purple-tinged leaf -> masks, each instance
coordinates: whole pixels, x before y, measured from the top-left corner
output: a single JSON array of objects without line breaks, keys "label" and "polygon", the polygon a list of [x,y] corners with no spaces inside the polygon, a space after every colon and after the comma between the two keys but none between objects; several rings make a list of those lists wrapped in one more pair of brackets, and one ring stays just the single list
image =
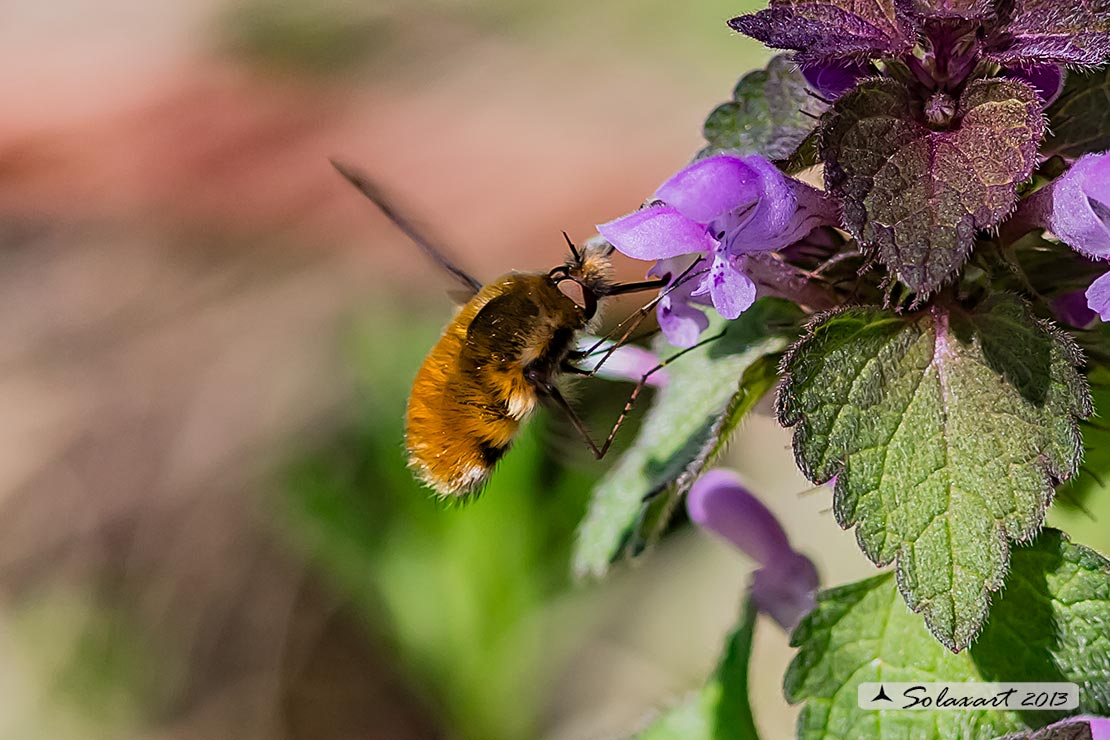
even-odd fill
[{"label": "purple-tinged leaf", "polygon": [[1010,19],[999,28],[1000,36],[991,40],[989,58],[1004,64],[1026,61],[1036,61],[1083,65],[1103,65],[1110,56],[1110,0],[1016,0]]},{"label": "purple-tinged leaf", "polygon": [[865,248],[874,250],[895,275],[923,300],[956,274],[969,255],[977,230],[996,226],[1014,207],[1017,185],[1031,175],[1045,126],[1039,97],[1033,89],[1021,82],[997,79],[978,80],[968,86],[957,106],[951,130],[932,130],[915,119],[915,104],[907,88],[890,79],[868,80],[837,101],[825,126],[822,146],[827,190],[841,198],[846,226]]},{"label": "purple-tinged leaf", "polygon": [[1110,720],[1104,718],[1088,717],[1072,717],[1040,729],[1006,735],[997,740],[1110,740]]},{"label": "purple-tinged leaf", "polygon": [[1050,134],[1043,149],[1044,154],[1055,154],[1074,159],[1089,153],[1110,150],[1110,66],[1087,74],[1069,73],[1061,95],[1046,112],[1050,122]]},{"label": "purple-tinged leaf", "polygon": [[981,19],[992,18],[995,14],[995,3],[991,0],[908,0],[909,10],[913,15],[928,18]]},{"label": "purple-tinged leaf", "polygon": [[759,40],[773,48],[796,50],[795,60],[803,65],[821,62],[830,58],[895,56],[909,51],[914,46],[915,34],[909,20],[893,0],[772,0],[770,8],[756,13],[734,18],[728,22],[733,29]]}]

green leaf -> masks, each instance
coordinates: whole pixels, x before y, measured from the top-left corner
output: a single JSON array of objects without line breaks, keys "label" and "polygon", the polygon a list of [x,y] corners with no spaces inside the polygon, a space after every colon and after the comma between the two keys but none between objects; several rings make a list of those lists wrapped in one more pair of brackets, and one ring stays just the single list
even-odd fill
[{"label": "green leaf", "polygon": [[749,670],[757,610],[750,598],[745,603],[740,622],[728,638],[723,655],[713,675],[705,687],[692,698],[665,713],[637,736],[638,740],[759,740],[749,700]]},{"label": "green leaf", "polygon": [[1039,99],[1032,87],[1016,81],[993,79],[972,81],[960,98],[950,130],[933,130],[917,120],[920,105],[902,84],[889,78],[866,81],[839,99],[823,125],[822,149],[827,189],[843,200],[846,226],[865,248],[875,251],[883,263],[922,300],[956,275],[971,251],[977,230],[994,226],[1012,211],[1018,184],[1030,176],[1037,161],[1037,147],[1045,128]]},{"label": "green leaf", "polygon": [[1100,368],[1088,376],[1092,388],[1091,392],[1095,413],[1091,420],[1081,424],[1084,447],[1084,458],[1079,474],[1058,489],[1057,498],[1060,503],[1083,507],[1084,503],[1096,496],[1110,496],[1110,429],[1107,425],[1110,421],[1110,372]]},{"label": "green leaf", "polygon": [[[982,677],[994,681],[1064,681],[1077,683],[1080,688],[1080,707],[1083,712],[1103,716],[1110,715],[1110,678],[1107,673],[1107,660],[1110,655],[1110,561],[1092,550],[1072,543],[1060,531],[1046,528],[1031,546],[1014,548],[1011,572],[982,633],[970,651]],[[1026,722],[1040,725],[1056,718],[1049,712],[1026,713]]]},{"label": "green leaf", "polygon": [[858,685],[869,682],[954,682],[982,680],[968,654],[952,654],[932,638],[919,619],[906,607],[889,573],[820,593],[816,609],[805,617],[793,634],[791,644],[799,649],[787,672],[784,686],[788,702],[806,702],[798,720],[798,737],[802,740],[858,740],[915,738],[915,740],[988,739],[1024,727],[1015,713],[1000,711],[872,711],[858,708]]},{"label": "green leaf", "polygon": [[1092,412],[1089,390],[1075,368],[1080,356],[1072,342],[1032,317],[1025,305],[1012,296],[998,294],[973,311],[936,306],[917,314],[898,316],[876,308],[847,309],[824,317],[789,353],[779,403],[779,419],[786,426],[795,426],[794,447],[799,467],[815,483],[837,477],[833,510],[842,527],[858,526],[857,537],[865,554],[879,566],[896,561],[899,586],[910,608],[922,612],[932,633],[954,652],[967,647],[986,618],[991,592],[1000,588],[1007,568],[1010,540],[1028,540],[1042,525],[1056,483],[1075,474],[1082,449],[1076,421]]},{"label": "green leaf", "polygon": [[[580,529],[574,559],[574,571],[579,575],[603,575],[627,542],[631,553],[643,548],[662,531],[680,497],[712,459],[740,419],[770,387],[764,365],[750,377],[744,372],[762,357],[782,351],[787,344],[783,330],[796,328],[801,313],[790,303],[776,299],[761,299],[738,319],[729,323],[713,314],[705,337],[725,329],[724,337],[689,352],[668,366],[670,382],[656,394],[656,401],[645,417],[635,442],[595,488],[591,505]],[[675,352],[664,344],[658,345],[661,355]]]},{"label": "green leaf", "polygon": [[787,55],[778,55],[771,60],[766,69],[751,72],[739,80],[733,92],[732,100],[717,107],[708,117],[702,133],[709,144],[697,156],[702,157],[730,150],[742,154],[761,154],[771,159],[785,159],[793,155],[808,135],[815,129],[817,120],[828,106],[811,94],[803,76]]},{"label": "green leaf", "polygon": [[1084,74],[1076,73],[1069,74],[1062,95],[1046,110],[1050,123],[1050,133],[1043,150],[1045,154],[1056,154],[1075,159],[1087,153],[1104,151],[1110,148],[1110,66]]},{"label": "green leaf", "polygon": [[953,655],[933,640],[918,618],[906,608],[889,573],[819,594],[817,608],[800,623],[791,640],[799,650],[786,675],[785,688],[790,702],[806,702],[799,721],[799,736],[806,740],[841,738],[868,740],[875,738],[989,738],[1046,724],[1055,718],[1051,713],[1002,711],[865,711],[857,707],[857,687],[864,682],[1061,681],[1080,684],[1080,713],[1107,713],[1106,658],[1110,645],[1110,563],[1087,548],[1072,544],[1057,530],[1045,529],[1032,544],[1015,548],[1006,586],[979,640],[968,651]]}]

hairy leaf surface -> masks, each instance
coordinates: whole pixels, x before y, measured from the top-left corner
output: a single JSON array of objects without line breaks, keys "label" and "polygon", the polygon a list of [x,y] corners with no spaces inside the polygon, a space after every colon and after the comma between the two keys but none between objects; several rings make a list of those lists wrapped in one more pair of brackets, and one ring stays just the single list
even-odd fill
[{"label": "hairy leaf surface", "polygon": [[1004,26],[1004,31],[992,45],[991,58],[1004,63],[1031,61],[1083,65],[1102,65],[1110,54],[1110,0],[1022,0],[1009,6],[1014,8]]},{"label": "hairy leaf surface", "polygon": [[708,117],[704,125],[703,133],[708,144],[697,156],[702,157],[725,151],[734,151],[745,155],[760,154],[775,160],[787,158],[794,154],[809,133],[815,129],[817,119],[828,106],[810,93],[805,79],[785,54],[771,59],[766,69],[753,71],[739,80],[733,92],[732,100],[717,107]]},{"label": "hairy leaf surface", "polygon": [[740,16],[728,22],[733,29],[762,41],[769,47],[798,50],[795,59],[801,64],[810,64],[832,57],[875,57],[901,54],[911,49],[915,41],[911,22],[901,10],[896,0],[772,0],[768,9],[752,14]]},{"label": "hairy leaf surface", "polygon": [[805,618],[792,635],[791,644],[799,649],[785,676],[785,693],[791,703],[805,702],[798,723],[799,740],[889,740],[911,738],[922,740],[987,740],[1025,727],[1015,713],[1002,711],[871,711],[858,708],[858,684],[870,682],[954,682],[983,680],[967,652],[955,656],[936,641],[904,603],[889,573],[818,594],[818,607]]},{"label": "hairy leaf surface", "polygon": [[989,19],[995,16],[995,4],[993,0],[912,0],[912,8],[915,14],[925,17],[940,18]]},{"label": "hairy leaf surface", "polygon": [[843,199],[846,226],[865,248],[873,249],[894,274],[923,300],[955,275],[971,251],[977,231],[997,225],[1014,208],[1017,186],[1032,173],[1045,125],[1038,94],[1026,83],[998,79],[978,80],[969,85],[960,100],[950,130],[933,130],[919,120],[921,114],[907,89],[892,79],[874,79],[863,83],[837,101],[825,124],[822,149],[827,189]]},{"label": "hairy leaf surface", "polygon": [[[1045,529],[1031,546],[1015,548],[1005,588],[996,600],[985,629],[971,649],[971,655],[984,679],[996,681],[1050,681],[1073,682],[1079,684],[1081,711],[1110,717],[1110,681],[1107,677],[1107,662],[1110,657],[1110,560],[1090,549],[1073,543],[1059,530]],[[1044,723],[1054,718],[1050,712],[1026,713],[1026,722]]]},{"label": "hairy leaf surface", "polygon": [[1040,528],[1057,482],[1075,474],[1082,451],[1077,419],[1090,415],[1091,399],[1085,382],[1076,371],[1080,353],[1070,341],[1034,319],[1022,302],[1000,294],[973,311],[938,306],[911,316],[898,316],[876,308],[847,309],[824,318],[790,351],[779,399],[779,421],[795,428],[794,449],[800,468],[818,484],[837,476],[833,511],[842,527],[856,526],[861,548],[875,564],[897,563],[898,584],[910,607],[922,613],[935,636],[953,651],[963,650],[977,634],[987,614],[991,593],[1000,587],[1008,565],[1010,542],[1028,540]]},{"label": "hairy leaf surface", "polygon": [[992,710],[899,711],[875,712],[857,708],[857,687],[863,682],[1074,681],[1080,685],[1080,713],[1105,714],[1107,629],[1110,619],[1110,563],[1087,548],[1070,543],[1062,533],[1048,529],[1029,545],[1016,548],[1005,588],[981,636],[969,651],[954,655],[938,644],[903,602],[889,573],[819,594],[817,608],[801,622],[791,639],[799,650],[787,673],[785,688],[790,702],[805,702],[799,724],[801,738],[808,740],[902,738],[991,738],[1044,725],[1056,718],[1051,713]]}]

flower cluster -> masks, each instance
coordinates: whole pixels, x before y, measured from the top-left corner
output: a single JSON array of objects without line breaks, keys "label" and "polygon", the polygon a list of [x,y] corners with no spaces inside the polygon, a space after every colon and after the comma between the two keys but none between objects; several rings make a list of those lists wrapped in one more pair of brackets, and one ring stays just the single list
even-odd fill
[{"label": "flower cluster", "polygon": [[[621,252],[636,259],[658,261],[649,274],[683,280],[678,284],[671,283],[657,307],[661,330],[674,346],[691,347],[709,324],[705,314],[692,305],[710,302],[724,318],[734,319],[753,304],[758,287],[745,270],[749,254],[779,250],[798,241],[819,226],[838,224],[837,208],[819,190],[787,176],[764,157],[722,154],[699,160],[679,171],[659,188],[649,206],[597,227],[600,234]],[[692,255],[704,260],[705,268],[686,270]]]},{"label": "flower cluster", "polygon": [[[1037,163],[1046,107],[1060,95],[1065,81],[1064,65],[1095,65],[1110,55],[1110,15],[1078,2],[1051,7],[1041,0],[877,0],[873,3],[773,0],[767,10],[734,18],[729,25],[776,48],[792,49],[806,83],[831,105],[816,127],[827,181],[823,192],[788,176],[765,157],[726,151],[693,162],[663,184],[645,208],[597,227],[601,235],[627,256],[657,262],[649,274],[673,279],[657,307],[662,332],[675,346],[692,347],[709,324],[701,307],[711,305],[725,318],[733,319],[753,304],[762,287],[750,266],[753,255],[787,249],[821,226],[843,226],[866,253],[874,254],[921,302],[953,279],[973,248],[976,231],[998,228],[1015,207],[1019,184],[1030,176]],[[1085,157],[1065,176],[1024,205],[1028,224],[1040,225],[1088,256],[1110,258],[1103,158]],[[1092,310],[1110,318],[1110,278],[1092,285],[1088,297]],[[915,222],[905,215],[919,209],[930,212]]]},{"label": "flower cluster", "polygon": [[[756,562],[748,602],[792,632],[799,651],[785,681],[789,701],[806,703],[799,721],[800,736],[827,732],[829,697],[848,696],[886,660],[925,660],[939,679],[966,674],[968,647],[976,667],[994,673],[1019,664],[1081,683],[1080,710],[1098,716],[1107,709],[1088,685],[1104,678],[1108,561],[1042,523],[1057,486],[1072,480],[1077,497],[1099,493],[1105,460],[1081,468],[1083,450],[1098,447],[1084,423],[1105,400],[1089,386],[1110,368],[1110,341],[1104,331],[1058,332],[1047,318],[1084,330],[1110,314],[1110,230],[1110,68],[1110,0],[771,0],[767,9],[731,20],[731,28],[791,52],[744,76],[704,123],[705,148],[658,188],[643,208],[598,226],[601,237],[626,256],[654,262],[649,274],[667,279],[657,307],[660,329],[674,346],[696,347],[716,314],[732,321],[762,299],[731,332],[732,346],[674,353],[673,373],[624,467],[601,488],[586,525],[587,566],[648,541],[662,529],[664,507],[642,501],[663,491],[668,506],[685,492],[689,520],[730,542]],[[831,512],[874,564],[894,572],[816,594],[818,575],[812,560],[795,550],[774,515],[728,470],[701,472],[747,413],[776,384],[776,420],[793,431],[794,460],[812,484],[833,483]],[[751,612],[733,636],[714,681],[725,682],[751,639]],[[1104,718],[1084,715],[1044,730],[1100,738],[1110,727]],[[1011,722],[968,713],[987,736],[1018,740]],[[844,736],[869,737],[874,723],[844,710],[837,719]],[[918,640],[926,628],[954,657]],[[875,647],[867,638],[874,623],[889,637]],[[912,729],[924,738],[939,732],[928,719]],[[1045,607],[1043,623],[1027,618],[1032,602]],[[822,189],[797,180],[821,170]],[[1097,604],[1091,612],[1070,609],[1077,598]],[[653,360],[630,357],[633,375]]]}]

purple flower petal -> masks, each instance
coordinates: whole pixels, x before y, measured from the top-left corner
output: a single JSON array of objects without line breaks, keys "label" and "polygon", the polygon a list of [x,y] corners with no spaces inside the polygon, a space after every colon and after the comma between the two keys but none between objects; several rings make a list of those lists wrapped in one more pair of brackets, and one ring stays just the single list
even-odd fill
[{"label": "purple flower petal", "polygon": [[801,70],[804,77],[812,88],[827,100],[832,101],[853,88],[860,79],[870,74],[870,65],[854,60],[834,59],[822,62],[818,64],[805,67]]},{"label": "purple flower petal", "polygon": [[[744,254],[777,250],[799,241],[819,226],[839,224],[840,218],[834,201],[818,190],[785,175],[770,161],[757,155],[741,158],[730,155],[715,155],[683,168],[659,188],[656,194],[664,202],[598,226],[599,233],[623,253],[634,258],[664,260],[692,254],[713,255],[707,276],[693,279],[661,299],[657,310],[662,331],[675,346],[690,347],[709,324],[702,311],[689,305],[696,296],[710,295],[713,306],[726,319],[735,319],[756,300],[756,283],[743,272]],[[656,273],[678,275],[682,270],[668,270]],[[714,236],[721,236],[724,247]]]},{"label": "purple flower petal", "polygon": [[788,229],[797,212],[796,186],[802,185],[783,174],[773,163],[759,156],[745,158],[751,170],[758,176],[760,195],[753,208],[733,212],[711,225],[714,230],[725,232],[730,240],[735,240],[736,235],[743,232],[751,242],[762,244],[779,237]]},{"label": "purple flower petal", "polygon": [[709,251],[717,244],[707,233],[704,225],[693,221],[670,206],[657,206],[642,209],[612,221],[597,226],[598,232],[619,251],[636,259],[655,260],[692,253]]},{"label": "purple flower petal", "polygon": [[1053,299],[1052,304],[1053,311],[1060,321],[1075,328],[1087,328],[1099,318],[1089,305],[1089,300],[1085,292],[1077,290],[1062,294]]},{"label": "purple flower petal", "polygon": [[660,328],[669,343],[673,346],[682,348],[691,347],[696,344],[700,336],[709,326],[709,320],[705,313],[686,302],[681,301],[671,294],[661,300],[657,307],[657,317]]},{"label": "purple flower petal", "polygon": [[725,469],[714,469],[704,474],[694,484],[687,495],[686,506],[691,521],[721,536],[761,565],[766,566],[780,559],[795,556],[786,534],[776,518],[761,501],[747,490],[736,473]]},{"label": "purple flower petal", "polygon": [[1034,223],[1047,229],[1078,252],[1094,258],[1105,259],[1110,258],[1110,152],[1083,156],[1073,164],[1071,168],[1053,183],[1037,192],[1026,200],[1015,220]]},{"label": "purple flower petal", "polygon": [[738,476],[730,471],[719,469],[704,474],[691,488],[686,503],[690,519],[700,526],[722,536],[762,566],[753,574],[752,595],[758,608],[768,614],[787,630],[791,630],[803,616],[813,608],[819,580],[816,568],[810,560],[792,549],[785,533],[773,514],[742,485]]},{"label": "purple flower petal", "polygon": [[655,193],[655,197],[664,202],[692,220],[706,225],[727,213],[756,202],[762,195],[762,180],[759,173],[753,170],[746,160],[727,154],[719,154],[695,162],[682,169],[665,182]]},{"label": "purple flower petal", "polygon": [[[700,336],[709,326],[709,320],[705,313],[693,304],[707,305],[708,301],[693,296],[693,292],[702,284],[704,278],[686,276],[682,284],[673,288],[669,286],[657,306],[657,316],[660,328],[669,343],[676,347],[690,347],[697,343]],[[669,275],[676,279],[689,265],[689,259],[671,258],[657,263],[647,274],[661,277]]]},{"label": "purple flower petal", "polygon": [[1001,72],[1002,76],[1024,82],[1035,89],[1046,107],[1058,98],[1064,86],[1065,74],[1063,66],[1055,64],[1030,64],[1011,67],[1004,67]]},{"label": "purple flower petal", "polygon": [[756,571],[753,575],[751,590],[757,608],[770,616],[788,632],[792,631],[799,621],[815,607],[819,577],[815,566],[811,560],[803,555],[794,552],[791,556]]},{"label": "purple flower petal", "polygon": [[709,270],[709,274],[702,287],[694,291],[693,295],[704,294],[707,290],[719,315],[727,319],[735,319],[744,311],[751,307],[756,298],[756,286],[748,276],[739,271],[728,256],[719,250],[715,255]]},{"label": "purple flower petal", "polygon": [[1100,319],[1105,322],[1110,320],[1110,273],[1107,273],[1097,279],[1090,285],[1085,294],[1088,308],[1099,315]]},{"label": "purple flower petal", "polygon": [[835,203],[821,191],[785,175],[772,163],[761,157],[753,156],[744,160],[760,177],[761,197],[755,206],[745,211],[733,212],[711,224],[711,230],[724,233],[728,251],[733,256],[754,252],[779,250],[803,238],[818,226],[839,225],[840,219]]}]

